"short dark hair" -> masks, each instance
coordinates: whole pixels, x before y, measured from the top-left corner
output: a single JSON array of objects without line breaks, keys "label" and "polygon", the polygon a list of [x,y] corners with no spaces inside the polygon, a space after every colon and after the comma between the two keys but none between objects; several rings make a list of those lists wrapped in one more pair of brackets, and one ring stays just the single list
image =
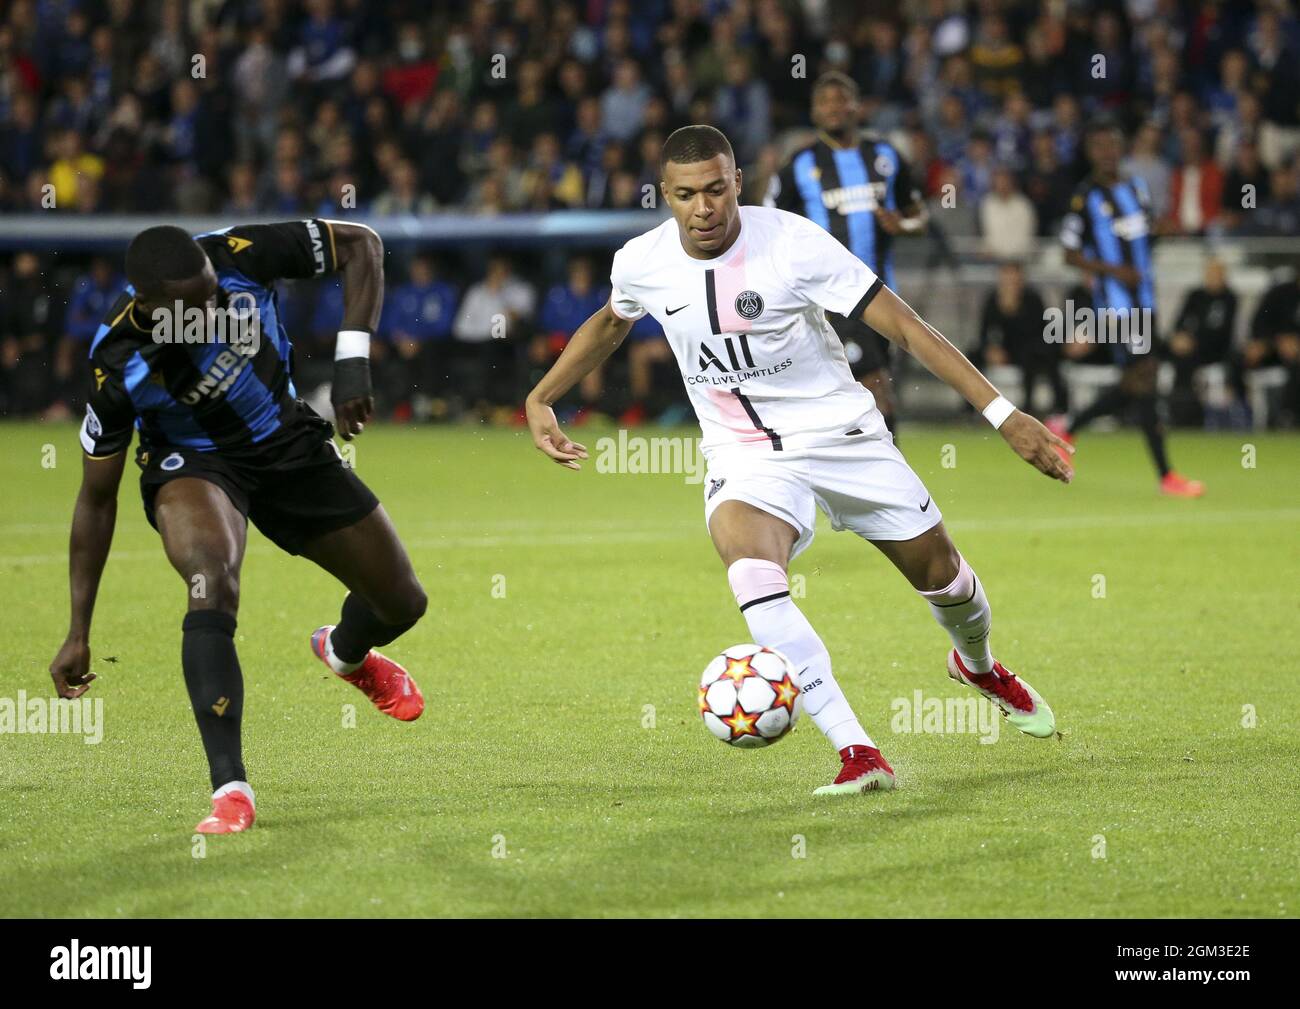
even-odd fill
[{"label": "short dark hair", "polygon": [[735,156],[731,145],[724,134],[712,126],[698,124],[679,128],[669,135],[662,148],[660,162],[661,177],[668,162],[686,164],[709,160],[723,153],[735,166]]},{"label": "short dark hair", "polygon": [[136,235],[128,247],[125,262],[127,278],[138,294],[158,293],[166,282],[187,280],[201,273],[207,260],[203,251],[187,231],[177,226],[163,225],[148,228]]},{"label": "short dark hair", "polygon": [[850,97],[856,100],[860,97],[860,90],[858,85],[852,77],[840,71],[834,70],[823,73],[816,81],[813,88],[813,95],[828,87],[839,87],[848,93]]}]

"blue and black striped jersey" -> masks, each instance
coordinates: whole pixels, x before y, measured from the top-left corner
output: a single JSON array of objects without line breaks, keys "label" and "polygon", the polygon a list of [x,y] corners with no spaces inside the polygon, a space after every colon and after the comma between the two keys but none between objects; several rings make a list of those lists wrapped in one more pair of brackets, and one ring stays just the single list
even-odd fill
[{"label": "blue and black striped jersey", "polygon": [[1094,308],[1098,311],[1110,310],[1126,312],[1145,308],[1154,311],[1155,301],[1149,194],[1143,179],[1134,176],[1107,187],[1089,178],[1076,191],[1062,225],[1061,242],[1067,250],[1074,250],[1112,265],[1132,265],[1140,272],[1140,282],[1132,288],[1109,276],[1096,276],[1093,280]]},{"label": "blue and black striped jersey", "polygon": [[766,204],[803,215],[828,231],[892,287],[894,283],[890,234],[880,227],[873,211],[878,207],[898,211],[922,200],[908,165],[893,145],[882,139],[867,136],[854,147],[839,149],[821,139],[796,152],[785,168],[773,178]]},{"label": "blue and black striped jersey", "polygon": [[234,307],[255,315],[258,339],[252,343],[220,342],[202,334],[192,343],[174,334],[163,340],[153,320],[143,318],[129,283],[114,302],[93,339],[90,355],[94,377],[80,436],[84,450],[93,457],[111,456],[129,447],[134,429],[140,430],[142,450],[170,446],[206,451],[241,448],[261,443],[297,415],[296,391],[292,381],[292,345],[281,322],[274,282],[279,279],[304,279],[338,269],[334,239],[329,221],[312,219],[264,225],[235,226],[196,236],[219,278],[216,311],[229,313]]}]

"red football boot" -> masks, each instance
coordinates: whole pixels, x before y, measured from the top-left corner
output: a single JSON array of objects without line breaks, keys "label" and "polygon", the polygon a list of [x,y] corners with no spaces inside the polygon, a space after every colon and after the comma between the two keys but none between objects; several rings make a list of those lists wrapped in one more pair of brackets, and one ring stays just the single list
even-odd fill
[{"label": "red football boot", "polygon": [[973,688],[998,707],[1011,724],[1026,734],[1039,738],[1050,738],[1055,732],[1054,714],[1047,703],[1030,684],[995,660],[993,671],[985,673],[974,672],[966,667],[954,648],[949,652],[947,667],[950,678]]},{"label": "red football boot", "polygon": [[212,813],[196,825],[195,832],[207,834],[222,834],[239,832],[247,829],[253,825],[255,814],[253,803],[242,792],[230,791],[212,800]]},{"label": "red football boot", "polygon": [[1190,498],[1196,498],[1202,496],[1205,490],[1204,485],[1201,481],[1189,480],[1174,472],[1170,472],[1163,477],[1160,483],[1160,491],[1163,495]]},{"label": "red football boot", "polygon": [[[412,721],[418,718],[424,709],[424,700],[418,685],[402,666],[373,649],[366,656],[360,667],[348,674],[336,674],[362,691],[381,712],[403,721]],[[311,640],[313,652],[334,673],[325,655],[325,644],[334,628],[332,624],[316,629]]]},{"label": "red football boot", "polygon": [[839,750],[843,766],[832,784],[814,789],[814,795],[853,794],[876,790],[885,791],[892,790],[895,783],[894,771],[876,747],[852,745]]}]

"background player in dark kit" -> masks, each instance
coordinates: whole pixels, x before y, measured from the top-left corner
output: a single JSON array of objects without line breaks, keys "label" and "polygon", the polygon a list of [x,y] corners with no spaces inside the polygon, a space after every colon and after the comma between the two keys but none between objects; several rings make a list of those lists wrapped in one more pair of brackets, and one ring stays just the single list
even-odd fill
[{"label": "background player in dark kit", "polygon": [[[860,91],[852,78],[834,70],[821,76],[814,85],[811,118],[818,131],[817,141],[797,151],[771,183],[767,204],[808,217],[830,232],[890,286],[894,287],[892,237],[899,234],[921,234],[928,218],[910,167],[893,145],[876,135],[861,135]],[[827,311],[826,316],[843,342],[855,377],[872,392],[891,432],[897,434],[889,341],[861,321]]]},{"label": "background player in dark kit", "polygon": [[1047,427],[1064,439],[1073,443],[1075,433],[1102,415],[1131,413],[1144,434],[1159,477],[1161,493],[1183,497],[1199,497],[1205,489],[1200,481],[1188,480],[1172,470],[1167,454],[1164,426],[1160,420],[1157,387],[1159,360],[1153,351],[1156,341],[1154,274],[1152,250],[1154,234],[1146,185],[1139,178],[1127,179],[1119,173],[1124,138],[1117,124],[1103,117],[1090,124],[1085,141],[1091,173],[1077,189],[1063,223],[1061,237],[1067,263],[1082,270],[1092,286],[1099,333],[1106,330],[1103,320],[1127,318],[1128,335],[1138,334],[1140,341],[1110,343],[1113,359],[1122,369],[1120,382],[1075,416],[1050,418]]},{"label": "background player in dark kit", "polygon": [[[254,802],[241,755],[242,675],[233,643],[248,518],[281,549],[310,558],[348,587],[338,628],[322,627],[311,638],[318,658],[364,691],[381,710],[405,721],[417,718],[424,704],[418,689],[402,667],[371,650],[411,628],[426,609],[426,597],[388,516],[373,494],[341,459],[329,424],[297,397],[292,380],[292,346],[279,320],[275,280],[340,272],[346,303],[331,392],[340,432],[348,440],[361,432],[372,412],[367,341],[379,318],[383,294],[383,243],[365,226],[314,219],[270,225],[238,226],[193,238],[176,226],[153,227],[138,234],[126,252],[127,289],[115,302],[91,344],[93,379],[80,438],[85,454],[70,543],[71,618],[69,632],[50,669],[61,697],[79,697],[91,683],[89,637],[94,602],[115,526],[117,491],[134,429],[141,431],[137,459],[146,514],[160,534],[168,559],[185,582],[188,610],[183,620],[182,666],[213,780],[213,813],[195,829],[216,834],[243,830],[254,821]],[[169,342],[154,328],[170,314],[174,334],[196,310],[206,313],[203,343]],[[252,339],[217,341],[214,321],[251,305]]]}]

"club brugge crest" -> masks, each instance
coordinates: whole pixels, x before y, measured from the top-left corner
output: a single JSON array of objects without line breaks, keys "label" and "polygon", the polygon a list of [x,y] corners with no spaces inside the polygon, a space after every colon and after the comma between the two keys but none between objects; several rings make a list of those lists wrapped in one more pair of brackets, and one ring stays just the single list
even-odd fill
[{"label": "club brugge crest", "polygon": [[762,314],[764,307],[764,301],[759,294],[751,290],[747,290],[740,293],[735,300],[735,311],[742,318],[746,320],[753,320]]}]

